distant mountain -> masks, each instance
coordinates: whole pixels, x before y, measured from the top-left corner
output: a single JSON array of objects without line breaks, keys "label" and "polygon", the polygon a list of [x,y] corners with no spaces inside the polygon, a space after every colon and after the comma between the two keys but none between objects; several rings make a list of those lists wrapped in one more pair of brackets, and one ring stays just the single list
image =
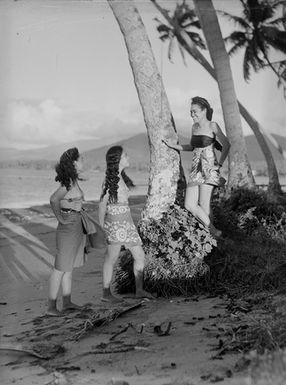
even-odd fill
[{"label": "distant mountain", "polygon": [[[147,164],[149,161],[149,154],[150,154],[147,136],[147,134],[143,133],[127,139],[118,141],[111,145],[120,145],[124,147],[128,154],[130,158],[130,162],[131,166],[137,167],[141,164]],[[85,163],[92,168],[101,167],[101,168],[105,166],[105,156],[108,149],[110,148],[111,144],[99,148],[88,151],[83,153]]]},{"label": "distant mountain", "polygon": [[[69,147],[77,146],[83,154],[88,168],[98,168],[103,169],[105,166],[105,156],[109,146],[117,144],[122,145],[126,150],[129,155],[131,167],[135,167],[138,169],[148,167],[150,154],[147,135],[145,132],[128,138],[124,138],[115,142],[113,138],[102,140],[95,140],[74,142],[52,147],[47,147],[43,149],[24,151],[19,151],[12,149],[0,149],[0,165],[12,161],[21,160],[29,162],[29,168],[33,163],[38,165],[40,160],[46,160],[47,166],[58,159],[61,153]],[[245,136],[249,160],[253,168],[257,170],[266,168],[265,159],[254,135]],[[268,142],[279,171],[286,169],[286,162],[272,144]],[[191,160],[191,154],[188,152],[182,152],[182,161],[184,167],[189,167]],[[273,135],[280,145],[286,149],[286,137],[277,135]],[[190,139],[179,136],[180,143],[188,143]],[[42,168],[42,162],[39,167]]]},{"label": "distant mountain", "polygon": [[[149,158],[150,152],[148,143],[147,134],[143,133],[115,143],[123,146],[129,154],[131,166],[137,166],[149,164]],[[265,164],[264,156],[254,135],[250,135],[245,137],[249,160],[252,165],[259,164]],[[93,168],[97,166],[101,167],[105,165],[105,155],[110,145],[91,150],[84,153],[84,157],[89,166]],[[274,159],[280,162],[282,159],[281,155],[270,142],[268,142],[273,155]],[[191,154],[187,152],[181,152],[183,165],[187,165],[191,158]],[[286,137],[277,135],[273,135],[279,144],[286,149]],[[189,139],[184,137],[179,137],[180,143],[189,143]]]},{"label": "distant mountain", "polygon": [[[125,149],[129,156],[130,160],[130,166],[138,168],[148,166],[150,158],[150,151],[146,132],[127,139],[119,141],[112,145],[121,145]],[[111,147],[109,145],[99,148],[88,151],[83,154],[85,163],[92,168],[100,167],[101,168],[106,166],[105,157],[107,150]],[[179,141],[182,143],[187,143],[188,139],[184,137],[179,136]],[[190,154],[186,153],[182,153],[182,159],[189,159]]]},{"label": "distant mountain", "polygon": [[[17,160],[22,161],[44,160],[51,161],[57,161],[62,153],[67,149],[74,147],[78,147],[80,152],[83,152],[110,144],[114,142],[114,138],[105,138],[103,139],[81,140],[82,141],[72,142],[66,143],[53,146],[49,146],[42,148],[33,149],[27,150],[19,150],[12,148],[0,148],[0,161],[8,162]],[[127,135],[121,135],[120,139],[125,139]]]}]

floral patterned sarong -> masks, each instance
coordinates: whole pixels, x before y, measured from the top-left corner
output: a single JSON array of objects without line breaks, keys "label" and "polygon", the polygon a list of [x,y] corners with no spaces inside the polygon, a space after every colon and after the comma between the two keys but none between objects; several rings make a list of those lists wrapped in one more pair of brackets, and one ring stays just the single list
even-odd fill
[{"label": "floral patterned sarong", "polygon": [[214,148],[222,149],[220,144],[218,144],[220,147],[216,147],[216,143],[215,137],[212,138],[206,135],[193,135],[191,142],[194,148],[192,162],[192,166],[189,178],[188,186],[192,186],[204,184],[209,184],[215,186],[219,186],[220,182],[220,177],[219,168]]},{"label": "floral patterned sarong", "polygon": [[143,244],[137,230],[132,219],[130,209],[128,205],[129,204],[119,203],[114,204],[108,203],[104,223],[104,230],[106,235],[107,243],[110,244],[121,244],[130,247]]}]

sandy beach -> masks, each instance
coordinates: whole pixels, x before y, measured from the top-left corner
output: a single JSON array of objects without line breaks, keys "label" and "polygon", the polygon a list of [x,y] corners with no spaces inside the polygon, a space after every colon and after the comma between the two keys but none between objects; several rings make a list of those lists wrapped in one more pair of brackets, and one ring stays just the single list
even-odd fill
[{"label": "sandy beach", "polygon": [[[0,303],[1,315],[0,329],[1,333],[0,367],[1,385],[60,384],[122,384],[191,385],[208,384],[222,381],[226,384],[247,384],[245,373],[236,371],[235,365],[240,357],[240,354],[228,354],[218,359],[217,352],[219,329],[227,326],[226,301],[223,297],[199,296],[162,299],[139,303],[130,295],[126,300],[129,307],[138,304],[137,308],[129,311],[109,323],[88,330],[87,319],[97,314],[102,316],[123,308],[114,309],[100,301],[102,280],[101,276],[104,250],[92,250],[85,266],[74,271],[73,298],[76,303],[90,303],[91,307],[85,311],[70,313],[58,318],[44,317],[47,299],[47,283],[55,252],[55,230],[57,223],[48,204],[24,209],[1,209]],[[142,206],[136,199],[131,200],[131,209],[135,222],[138,220]],[[96,214],[97,206],[96,202],[88,202],[85,207]],[[33,355],[39,346],[44,357],[40,358]],[[8,347],[26,349],[25,353],[6,349]]]}]

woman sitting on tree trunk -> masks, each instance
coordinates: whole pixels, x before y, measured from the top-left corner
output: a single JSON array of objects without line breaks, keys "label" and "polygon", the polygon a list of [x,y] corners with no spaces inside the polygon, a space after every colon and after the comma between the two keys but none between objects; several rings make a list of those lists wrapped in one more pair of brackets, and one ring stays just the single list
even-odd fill
[{"label": "woman sitting on tree trunk", "polygon": [[135,187],[132,181],[125,173],[124,169],[129,166],[129,159],[121,146],[113,146],[107,151],[106,158],[107,165],[106,169],[106,173],[99,205],[99,223],[104,229],[108,245],[103,268],[103,292],[102,301],[110,302],[114,303],[123,301],[121,299],[113,295],[110,288],[111,284],[114,266],[120,254],[121,246],[124,246],[130,250],[134,259],[134,265],[133,269],[135,277],[136,297],[141,298],[153,298],[151,294],[143,290],[143,277],[144,261],[145,255],[142,246],[142,242],[132,219],[128,203],[129,189]]},{"label": "woman sitting on tree trunk", "polygon": [[[193,151],[192,165],[188,184],[185,197],[185,208],[188,210],[209,229],[211,234],[217,238],[221,236],[221,231],[215,228],[211,220],[210,210],[211,212],[210,204],[213,188],[220,185],[220,169],[229,152],[230,144],[227,138],[223,133],[219,126],[216,122],[211,121],[213,112],[208,101],[201,97],[196,96],[192,99],[190,112],[194,122],[192,129],[192,134],[190,144],[185,145],[175,144],[170,141],[164,140],[163,142],[172,148],[181,151]],[[217,160],[214,149],[221,151],[220,160]]]}]

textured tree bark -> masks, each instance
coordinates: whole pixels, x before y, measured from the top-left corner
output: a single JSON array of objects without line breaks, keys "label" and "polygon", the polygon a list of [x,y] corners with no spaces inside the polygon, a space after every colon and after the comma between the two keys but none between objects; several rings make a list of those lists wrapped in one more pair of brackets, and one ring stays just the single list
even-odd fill
[{"label": "textured tree bark", "polygon": [[167,147],[161,140],[166,138],[178,140],[175,127],[166,93],[161,78],[143,22],[134,4],[133,0],[123,0],[119,2],[115,0],[108,0],[109,4],[122,32],[128,53],[128,57],[133,74],[135,85],[143,113],[149,141],[150,149],[150,169],[148,195],[146,204],[141,214],[142,220],[155,219],[159,219],[164,211],[168,209],[182,193],[182,186],[181,182],[179,192],[177,188],[179,179],[184,181],[183,170],[180,166],[180,156],[178,152]]},{"label": "textured tree bark", "polygon": [[238,104],[235,92],[228,54],[227,54],[219,25],[216,13],[211,0],[194,0],[195,9],[200,21],[206,40],[209,52],[213,62],[220,93],[221,102],[222,106],[227,135],[231,145],[228,164],[229,170],[229,178],[228,185],[229,189],[244,186],[250,188],[254,188],[255,184],[250,165],[247,157],[247,153],[245,141],[243,134]]}]

